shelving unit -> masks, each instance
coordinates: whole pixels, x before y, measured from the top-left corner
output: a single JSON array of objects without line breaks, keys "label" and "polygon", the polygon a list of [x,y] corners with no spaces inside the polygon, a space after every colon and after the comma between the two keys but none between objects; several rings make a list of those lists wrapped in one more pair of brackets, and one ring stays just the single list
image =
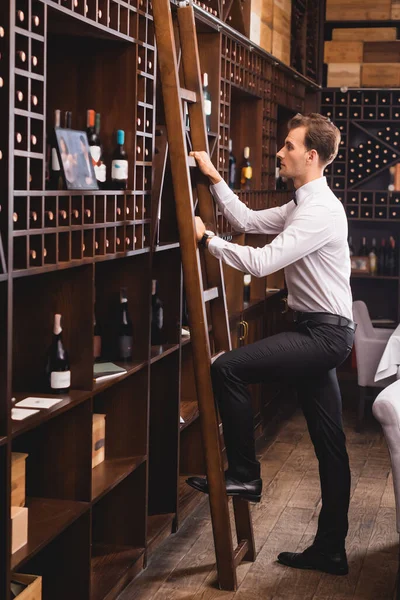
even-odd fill
[{"label": "shelving unit", "polygon": [[[144,567],[152,552],[204,498],[185,484],[186,474],[202,474],[204,470],[190,337],[181,337],[183,283],[180,253],[170,175],[167,169],[161,195],[162,210],[156,246],[152,247],[156,195],[154,191],[156,128],[162,127],[162,104],[156,81],[157,63],[150,0],[8,0],[0,5],[0,242],[0,371],[0,565],[0,598],[7,597],[11,571],[37,573],[43,576],[43,599],[110,600]],[[252,209],[272,207],[288,200],[288,193],[275,193],[275,153],[283,138],[277,122],[282,108],[287,116],[304,109],[315,97],[315,84],[252,45],[245,37],[249,4],[245,1],[242,16],[239,2],[234,1],[222,15],[215,13],[221,3],[208,2],[209,11],[196,7],[202,71],[208,71],[213,110],[209,137],[212,159],[226,178],[229,163],[228,142],[232,137],[239,167],[243,146],[250,145],[255,181],[251,190],[239,191],[239,197]],[[128,190],[48,190],[47,159],[54,109],[73,111],[73,128],[84,129],[86,109],[94,106],[102,116],[101,134],[108,173],[116,129],[124,129],[129,168]],[[250,303],[243,304],[243,274],[227,268],[225,273],[233,346],[248,343],[284,328],[282,293],[270,294],[264,289],[283,285],[281,277],[252,281]],[[11,420],[11,407],[27,396],[50,397],[43,376],[54,312],[62,313],[63,338],[70,355],[72,378],[71,392],[61,396],[61,402],[22,421]],[[29,525],[28,544],[11,555],[11,456],[11,452],[27,452],[26,487]],[[134,352],[130,362],[118,363],[115,327],[120,288],[125,286],[134,329]],[[128,371],[117,379],[93,382],[93,305],[102,328],[103,358],[120,364]],[[263,387],[253,389],[256,434],[277,415],[285,390]],[[160,298],[164,300],[164,344],[152,347],[150,334],[151,279],[157,279]],[[106,414],[105,461],[92,469],[92,416]],[[246,244],[264,244],[266,239],[234,234],[218,214],[219,233]]]},{"label": "shelving unit", "polygon": [[[349,234],[357,251],[361,244],[361,237],[366,236],[370,243],[373,237],[379,243],[382,238],[388,239],[392,235],[397,243],[397,253],[400,231],[400,190],[389,190],[390,176],[390,167],[400,162],[400,150],[398,145],[394,145],[378,134],[387,127],[397,129],[400,116],[400,91],[396,89],[352,89],[344,91],[333,88],[327,88],[321,92],[321,112],[332,119],[341,131],[342,139],[337,159],[325,170],[329,185],[344,205],[349,222]],[[376,276],[353,274],[352,279],[353,296],[355,300],[361,299],[367,302],[372,318],[388,318],[397,323],[400,319],[399,259],[397,254],[397,270],[394,276]],[[371,174],[359,169],[357,163],[363,163],[376,154],[378,159],[372,159]],[[379,281],[379,293],[373,284],[374,280]],[[385,306],[381,305],[383,295],[385,299]],[[371,153],[367,154],[366,148],[371,148]],[[382,308],[388,311],[382,315]]]}]

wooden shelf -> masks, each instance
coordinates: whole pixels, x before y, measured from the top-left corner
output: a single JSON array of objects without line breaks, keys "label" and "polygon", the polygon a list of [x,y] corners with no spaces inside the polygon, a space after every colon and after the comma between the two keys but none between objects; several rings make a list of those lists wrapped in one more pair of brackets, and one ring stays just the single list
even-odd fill
[{"label": "wooden shelf", "polygon": [[199,412],[198,405],[197,401],[191,400],[181,400],[180,405],[180,416],[184,419],[185,423],[180,423],[180,430],[183,430],[194,422],[199,416]]},{"label": "wooden shelf", "polygon": [[102,600],[112,592],[112,597],[116,597],[130,579],[143,568],[145,548],[132,548],[132,547],[103,544],[93,544],[92,549],[91,574],[91,600]]},{"label": "wooden shelf", "polygon": [[158,346],[151,346],[151,356],[150,363],[153,364],[167,356],[179,350],[179,344],[165,344]]},{"label": "wooden shelf", "polygon": [[168,514],[153,515],[149,515],[147,523],[147,539],[148,547],[151,547],[155,543],[156,539],[162,538],[171,533],[172,526],[175,518],[175,513],[166,513]]},{"label": "wooden shelf", "polygon": [[148,366],[148,360],[143,361],[127,362],[114,361],[114,364],[123,368],[126,369],[127,373],[122,374],[119,376],[111,379],[107,379],[103,381],[95,382],[93,389],[93,395],[100,393],[116,384],[130,376],[140,371]]},{"label": "wooden shelf", "polygon": [[140,456],[128,458],[107,460],[107,459],[92,469],[92,502],[95,502],[99,500],[128,476],[148,458],[145,456]]},{"label": "wooden shelf", "polygon": [[27,498],[26,506],[29,508],[28,527],[28,543],[12,555],[11,560],[11,568],[14,570],[20,567],[29,559],[33,556],[77,519],[86,511],[89,510],[89,504],[87,503],[64,500],[40,498]]},{"label": "wooden shelf", "polygon": [[0,437],[0,446],[2,446],[6,444],[8,439],[6,436],[2,436],[4,437]]},{"label": "wooden shelf", "polygon": [[392,276],[378,275],[352,273],[351,276],[352,279],[365,279],[373,281],[376,280],[383,280],[398,281],[400,277],[396,276]]},{"label": "wooden shelf", "polygon": [[170,250],[175,249],[180,247],[180,246],[179,242],[175,242],[173,243],[168,243],[157,245],[155,249],[155,252],[161,252]]},{"label": "wooden shelf", "polygon": [[[39,412],[21,421],[12,421],[12,437],[14,438],[61,414],[66,411],[71,409],[77,406],[89,398],[93,394],[89,391],[71,390],[68,394],[59,396],[61,402],[49,409],[40,410]],[[13,406],[25,398],[30,397],[54,398],[58,396],[54,394],[46,394],[31,392],[33,393],[16,393],[15,395],[16,401]]]}]

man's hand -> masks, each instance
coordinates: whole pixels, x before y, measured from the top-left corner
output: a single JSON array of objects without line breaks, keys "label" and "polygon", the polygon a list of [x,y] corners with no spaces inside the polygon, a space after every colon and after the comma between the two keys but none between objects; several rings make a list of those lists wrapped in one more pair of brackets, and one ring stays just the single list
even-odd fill
[{"label": "man's hand", "polygon": [[218,172],[212,163],[208,155],[205,151],[193,151],[188,155],[194,157],[201,172],[209,178],[212,184],[216,184],[222,179]]},{"label": "man's hand", "polygon": [[203,222],[200,217],[196,216],[195,219],[196,238],[198,242],[201,240],[206,230],[206,228]]}]

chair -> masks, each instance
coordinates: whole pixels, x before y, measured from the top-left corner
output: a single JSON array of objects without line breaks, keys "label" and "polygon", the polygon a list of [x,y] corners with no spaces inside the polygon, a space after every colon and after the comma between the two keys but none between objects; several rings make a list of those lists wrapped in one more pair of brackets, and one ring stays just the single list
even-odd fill
[{"label": "chair", "polygon": [[392,329],[374,328],[371,321],[367,306],[363,301],[358,300],[353,302],[353,316],[354,320],[357,324],[357,329],[355,333],[355,347],[357,367],[357,374],[359,390],[358,416],[357,421],[357,429],[361,429],[365,411],[365,405],[367,393],[367,389],[371,387],[380,388],[385,387],[395,379],[393,378],[388,378],[375,382],[374,377],[379,363],[386,346],[388,340],[393,331]]},{"label": "chair", "polygon": [[[396,510],[396,522],[397,530],[400,534],[400,380],[397,380],[381,391],[375,400],[372,407],[373,414],[382,427],[385,438],[389,451],[392,471]],[[396,599],[400,597],[399,574],[398,574]]]}]

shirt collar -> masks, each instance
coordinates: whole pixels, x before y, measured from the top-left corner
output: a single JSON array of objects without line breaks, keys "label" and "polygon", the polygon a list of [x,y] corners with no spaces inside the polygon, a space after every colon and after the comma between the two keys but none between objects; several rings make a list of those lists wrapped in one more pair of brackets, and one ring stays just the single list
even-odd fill
[{"label": "shirt collar", "polygon": [[327,186],[327,181],[325,175],[308,183],[302,186],[296,190],[295,195],[297,206],[301,202],[305,200],[308,196],[315,193],[319,191],[323,191]]}]

